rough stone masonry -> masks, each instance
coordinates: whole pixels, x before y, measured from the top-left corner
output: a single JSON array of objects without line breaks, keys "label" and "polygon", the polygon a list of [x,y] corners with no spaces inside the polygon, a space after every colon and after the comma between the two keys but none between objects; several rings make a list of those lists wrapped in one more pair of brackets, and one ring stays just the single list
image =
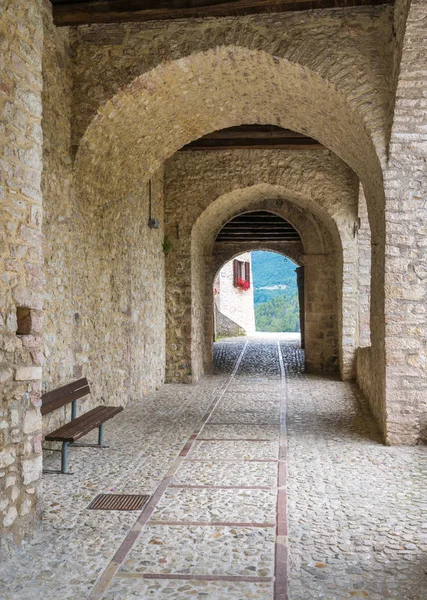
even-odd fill
[{"label": "rough stone masonry", "polygon": [[[80,410],[104,403],[126,405],[144,402],[145,394],[164,383],[166,366],[173,375],[184,361],[195,380],[212,366],[212,280],[226,254],[215,253],[212,242],[226,220],[255,207],[279,212],[300,231],[302,242],[298,255],[306,269],[306,347],[308,368],[319,371],[338,370],[342,378],[358,378],[387,444],[416,444],[427,439],[427,270],[425,251],[427,244],[427,175],[426,0],[397,0],[393,5],[353,7],[250,16],[57,28],[53,23],[49,0],[2,0],[0,4],[0,206],[0,529],[3,548],[10,549],[31,534],[39,520],[41,504],[42,433],[63,422],[69,413],[60,410],[42,423],[39,394],[86,375],[93,391]],[[182,146],[213,131],[243,124],[274,124],[313,137],[326,147],[316,153],[274,150],[176,154]],[[168,340],[179,338],[179,352],[172,352]],[[148,228],[149,216],[158,219],[159,228]]]}]

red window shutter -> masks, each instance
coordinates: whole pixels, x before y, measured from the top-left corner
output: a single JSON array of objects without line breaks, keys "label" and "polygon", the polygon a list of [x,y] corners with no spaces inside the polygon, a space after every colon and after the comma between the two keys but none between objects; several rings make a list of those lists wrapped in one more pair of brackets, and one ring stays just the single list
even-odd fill
[{"label": "red window shutter", "polygon": [[239,272],[239,262],[238,260],[234,260],[233,263],[233,284],[236,288],[238,284]]},{"label": "red window shutter", "polygon": [[250,264],[249,262],[245,262],[245,281],[249,283],[250,285]]}]

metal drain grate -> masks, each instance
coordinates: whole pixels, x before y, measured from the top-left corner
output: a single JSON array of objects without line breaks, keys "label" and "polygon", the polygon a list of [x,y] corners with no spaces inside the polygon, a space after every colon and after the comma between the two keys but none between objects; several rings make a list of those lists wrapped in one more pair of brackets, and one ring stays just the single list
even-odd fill
[{"label": "metal drain grate", "polygon": [[150,499],[150,495],[111,494],[98,494],[87,508],[93,510],[109,510],[128,511],[141,510]]}]

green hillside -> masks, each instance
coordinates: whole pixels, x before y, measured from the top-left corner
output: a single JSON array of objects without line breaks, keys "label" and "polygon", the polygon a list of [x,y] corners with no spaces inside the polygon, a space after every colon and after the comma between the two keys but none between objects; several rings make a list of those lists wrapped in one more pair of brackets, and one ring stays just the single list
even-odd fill
[{"label": "green hillside", "polygon": [[264,289],[269,288],[286,285],[286,292],[297,292],[295,266],[293,262],[282,255],[273,252],[261,251],[251,252],[254,293],[254,301],[255,307],[262,303],[279,296],[283,296],[285,289]]},{"label": "green hillside", "polygon": [[274,298],[266,302],[261,304],[256,307],[255,312],[256,330],[264,332],[300,332],[299,311],[297,292],[285,293],[286,294]]},{"label": "green hillside", "polygon": [[299,332],[299,310],[296,277],[296,265],[290,260],[279,254],[265,251],[251,252],[255,311],[256,330],[268,332]]}]

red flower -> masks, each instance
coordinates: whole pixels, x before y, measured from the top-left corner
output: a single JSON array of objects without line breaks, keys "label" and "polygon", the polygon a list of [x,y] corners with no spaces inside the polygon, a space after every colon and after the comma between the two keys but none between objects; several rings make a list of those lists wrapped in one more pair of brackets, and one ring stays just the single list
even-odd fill
[{"label": "red flower", "polygon": [[250,290],[250,282],[245,280],[241,278],[238,278],[237,281],[237,287],[244,291],[247,291],[249,288]]}]

